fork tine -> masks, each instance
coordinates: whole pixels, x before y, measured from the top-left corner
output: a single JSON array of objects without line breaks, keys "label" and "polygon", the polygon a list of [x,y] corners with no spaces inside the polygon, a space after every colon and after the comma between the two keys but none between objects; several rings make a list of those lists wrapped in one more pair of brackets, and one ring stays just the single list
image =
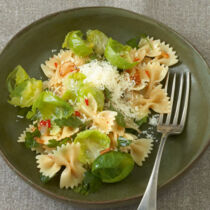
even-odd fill
[{"label": "fork tine", "polygon": [[[171,111],[173,106],[174,97],[176,82],[176,74],[174,74],[173,79],[172,89],[171,94]],[[166,122],[166,124],[169,124],[170,122],[172,110],[171,112],[171,113],[167,115]]]},{"label": "fork tine", "polygon": [[184,106],[181,120],[180,125],[183,126],[184,126],[187,114],[187,111],[189,98],[190,82],[190,77],[191,79],[190,74],[190,72],[187,72],[186,75],[186,84],[185,99]]},{"label": "fork tine", "polygon": [[181,100],[182,96],[183,84],[183,80],[184,74],[182,73],[180,77],[180,85],[178,98],[176,106],[175,114],[173,122],[174,125],[176,125],[178,121],[178,119],[180,108]]},{"label": "fork tine", "polygon": [[[166,79],[166,81],[164,87],[166,93],[167,93],[168,85],[169,78],[169,74],[168,72]],[[163,114],[160,114],[158,122],[158,124],[162,124],[163,122]]]},{"label": "fork tine", "polygon": [[164,86],[166,92],[167,92],[168,86],[169,77],[169,73],[168,72],[165,84],[165,88]]},{"label": "fork tine", "polygon": [[159,125],[163,123],[163,114],[160,114],[159,117],[158,123]]}]

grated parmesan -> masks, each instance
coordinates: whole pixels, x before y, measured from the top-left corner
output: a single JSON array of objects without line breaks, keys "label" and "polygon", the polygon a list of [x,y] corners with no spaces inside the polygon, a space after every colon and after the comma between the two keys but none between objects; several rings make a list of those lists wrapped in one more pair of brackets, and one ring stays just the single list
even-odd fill
[{"label": "grated parmesan", "polygon": [[143,132],[142,130],[142,134],[144,134],[146,138],[150,139],[154,139],[155,138],[154,134],[147,132],[149,131],[144,130]]},{"label": "grated parmesan", "polygon": [[111,91],[113,92],[116,87],[118,78],[119,78],[119,74],[116,67],[113,66],[107,62],[103,61],[100,61],[94,60],[89,63],[80,66],[80,72],[86,75],[87,78],[83,81],[85,82],[89,82],[93,83],[96,87],[103,90],[106,87]]},{"label": "grated parmesan", "polygon": [[145,138],[152,139],[153,139],[154,142],[158,142],[158,140],[155,127],[154,126],[150,126],[150,128],[149,126],[147,130],[143,130],[141,133],[143,134]]},{"label": "grated parmesan", "polygon": [[83,81],[86,83],[90,82],[92,83],[98,88],[102,90],[106,87],[111,93],[111,100],[112,104],[116,109],[120,111],[126,116],[132,118],[138,118],[136,110],[136,107],[133,107],[122,97],[126,91],[130,91],[135,85],[135,81],[131,80],[128,73],[120,74],[117,69],[117,68],[113,66],[109,63],[105,61],[102,61],[94,60],[89,63],[80,66],[80,72],[84,74],[87,78]]},{"label": "grated parmesan", "polygon": [[157,126],[158,122],[158,120],[159,114],[154,114],[156,115],[152,115],[149,119],[149,123],[150,125]]}]

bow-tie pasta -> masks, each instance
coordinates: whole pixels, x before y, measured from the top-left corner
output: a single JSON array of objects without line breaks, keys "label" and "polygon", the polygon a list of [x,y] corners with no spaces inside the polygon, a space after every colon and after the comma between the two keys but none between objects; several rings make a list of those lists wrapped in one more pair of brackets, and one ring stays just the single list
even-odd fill
[{"label": "bow-tie pasta", "polygon": [[80,149],[80,145],[79,143],[75,144],[73,143],[71,144],[67,143],[67,144],[57,148],[53,153],[45,155],[38,155],[37,158],[38,168],[40,168],[40,172],[46,176],[51,177],[52,177],[60,170],[63,165],[65,168],[61,174],[60,181],[60,187],[63,188],[72,188],[76,186],[82,182],[83,177],[85,170],[79,160]]},{"label": "bow-tie pasta", "polygon": [[177,63],[178,63],[178,58],[175,51],[173,51],[173,48],[169,46],[169,44],[164,43],[166,42],[162,42],[160,45],[161,54],[157,56],[156,55],[154,59],[152,60],[155,62],[160,62],[158,63],[163,64],[167,66],[171,66]]}]

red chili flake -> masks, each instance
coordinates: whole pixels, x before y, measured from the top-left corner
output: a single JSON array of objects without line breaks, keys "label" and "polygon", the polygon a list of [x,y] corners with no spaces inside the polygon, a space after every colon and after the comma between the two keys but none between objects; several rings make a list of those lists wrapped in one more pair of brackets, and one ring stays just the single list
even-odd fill
[{"label": "red chili flake", "polygon": [[80,117],[81,115],[79,111],[75,111],[75,116],[76,116]]},{"label": "red chili flake", "polygon": [[150,79],[150,74],[148,70],[145,71],[145,72]]},{"label": "red chili flake", "polygon": [[132,74],[132,76],[130,76],[130,80],[134,80],[135,82],[135,78]]},{"label": "red chili flake", "polygon": [[134,62],[139,61],[141,59],[137,58],[134,58]]},{"label": "red chili flake", "polygon": [[58,64],[56,61],[54,64],[57,69]]},{"label": "red chili flake", "polygon": [[138,71],[136,71],[134,75],[130,76],[130,79],[135,81],[136,85],[140,84],[141,82],[141,80],[140,75]]},{"label": "red chili flake", "polygon": [[48,126],[46,127],[51,128],[51,121],[49,120],[41,120],[40,122],[40,126]]},{"label": "red chili flake", "polygon": [[124,71],[130,74],[131,73],[131,69],[127,69]]},{"label": "red chili flake", "polygon": [[141,83],[141,80],[139,72],[136,71],[134,75],[135,80],[134,78],[136,85],[137,85]]},{"label": "red chili flake", "polygon": [[47,124],[45,120],[41,120],[40,122],[40,126],[46,126]]},{"label": "red chili flake", "polygon": [[165,58],[169,58],[169,54],[164,51],[162,51],[161,55]]},{"label": "red chili flake", "polygon": [[89,101],[86,97],[85,102],[87,106],[89,105]]},{"label": "red chili flake", "polygon": [[66,62],[62,64],[60,69],[59,70],[60,75],[63,77],[70,72],[76,71],[75,70],[75,64],[74,64],[70,62]]}]

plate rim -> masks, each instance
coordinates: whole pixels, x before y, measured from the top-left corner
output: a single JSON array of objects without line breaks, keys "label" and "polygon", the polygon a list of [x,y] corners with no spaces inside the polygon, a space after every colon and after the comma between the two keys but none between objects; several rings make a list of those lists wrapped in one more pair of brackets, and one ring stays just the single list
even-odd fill
[{"label": "plate rim", "polygon": [[[210,74],[210,69],[208,63],[198,49],[186,38],[167,25],[163,23],[148,16],[126,9],[120,7],[104,6],[87,6],[83,7],[76,7],[68,9],[62,10],[45,15],[38,19],[30,23],[24,27],[19,31],[12,36],[0,52],[0,57],[7,48],[11,45],[14,40],[26,32],[32,27],[40,23],[46,19],[57,16],[62,13],[66,13],[72,11],[87,9],[114,9],[123,11],[132,14],[136,15],[158,24],[158,25],[162,26],[177,36],[191,47],[205,64]],[[3,151],[0,148],[0,154],[3,159],[11,169],[17,173],[21,178],[33,187],[46,194],[54,198],[78,204],[98,205],[105,204],[116,204],[120,202],[123,202],[135,200],[141,198],[143,194],[132,196],[126,198],[113,200],[109,201],[92,201],[73,199],[64,196],[58,195],[48,190],[43,188],[37,184],[32,181],[20,172],[7,158]],[[210,137],[206,137],[209,138],[203,147],[199,154],[198,154],[181,170],[166,182],[158,187],[158,191],[166,187],[170,183],[179,178],[191,169],[198,160],[199,160],[210,145]]]}]

